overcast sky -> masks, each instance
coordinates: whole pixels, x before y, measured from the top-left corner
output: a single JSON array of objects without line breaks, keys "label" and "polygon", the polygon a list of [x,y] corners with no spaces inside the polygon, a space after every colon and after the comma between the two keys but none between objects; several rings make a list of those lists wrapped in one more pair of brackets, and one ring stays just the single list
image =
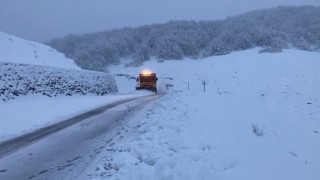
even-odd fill
[{"label": "overcast sky", "polygon": [[41,42],[48,41],[55,37],[61,37],[69,33],[78,34],[101,31],[115,28],[130,27],[135,27],[141,25],[166,22],[170,20],[212,20],[219,19],[240,14],[251,10],[274,7],[281,5],[311,5],[320,6],[320,0],[0,0],[0,31],[27,39]]}]

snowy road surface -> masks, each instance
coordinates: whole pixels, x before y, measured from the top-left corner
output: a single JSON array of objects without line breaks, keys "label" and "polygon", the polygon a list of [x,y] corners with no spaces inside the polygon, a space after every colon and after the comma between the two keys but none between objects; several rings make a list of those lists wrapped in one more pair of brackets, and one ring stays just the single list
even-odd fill
[{"label": "snowy road surface", "polygon": [[[0,179],[66,179],[75,178],[99,153],[107,145],[113,143],[112,137],[115,135],[120,136],[117,133],[117,128],[119,128],[130,118],[124,118],[140,109],[146,104],[162,96],[160,95],[153,95],[120,104],[121,105],[115,104],[94,110],[85,114],[87,115],[78,116],[78,119],[69,119],[73,121],[80,121],[74,125],[52,134],[35,142],[30,142],[44,135],[35,135],[31,136],[31,139],[26,139],[26,142],[21,142],[21,138],[18,142],[18,146],[22,146],[26,143],[31,143],[31,145],[22,148],[11,154],[1,157],[0,162]],[[8,148],[0,153],[6,153],[9,151],[13,151],[17,146],[14,141],[13,144],[8,146],[13,149]],[[47,130],[49,132],[62,129],[64,126],[68,126],[69,123]],[[104,109],[108,109],[104,113]]]},{"label": "snowy road surface", "polygon": [[99,114],[100,114],[108,109],[112,108],[124,103],[139,99],[139,97],[132,97],[134,98],[129,98],[124,100],[113,102],[115,103],[108,104],[92,110],[85,113],[80,114],[55,124],[50,125],[32,132],[20,136],[1,143],[0,144],[0,158],[13,151],[17,150],[22,147],[28,145],[34,141],[44,137],[45,136],[56,132],[67,127]]}]

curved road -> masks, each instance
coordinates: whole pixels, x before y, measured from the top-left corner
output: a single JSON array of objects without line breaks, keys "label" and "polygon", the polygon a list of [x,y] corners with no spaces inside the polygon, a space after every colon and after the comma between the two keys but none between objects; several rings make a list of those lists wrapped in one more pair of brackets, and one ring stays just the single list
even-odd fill
[{"label": "curved road", "polygon": [[74,117],[62,122],[4,143],[0,144],[0,179],[10,180],[39,179],[76,179],[77,175],[106,147],[111,144],[116,142],[114,137],[119,136],[116,131],[129,120],[129,117],[147,104],[161,97],[163,95],[153,95],[140,98],[135,98],[115,103],[101,107],[81,115]]}]

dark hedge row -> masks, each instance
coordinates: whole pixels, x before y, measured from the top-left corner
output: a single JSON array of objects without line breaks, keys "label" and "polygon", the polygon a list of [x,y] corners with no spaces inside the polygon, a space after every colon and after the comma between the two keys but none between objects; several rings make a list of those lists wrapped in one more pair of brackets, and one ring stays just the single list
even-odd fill
[{"label": "dark hedge row", "polygon": [[84,95],[104,95],[117,92],[117,87],[113,76],[105,73],[89,71],[83,71],[39,66],[16,64],[0,63],[0,97],[2,101],[7,101],[13,99],[18,96],[23,96],[29,94],[42,94],[51,97],[59,95],[65,95],[70,96],[75,94]]}]

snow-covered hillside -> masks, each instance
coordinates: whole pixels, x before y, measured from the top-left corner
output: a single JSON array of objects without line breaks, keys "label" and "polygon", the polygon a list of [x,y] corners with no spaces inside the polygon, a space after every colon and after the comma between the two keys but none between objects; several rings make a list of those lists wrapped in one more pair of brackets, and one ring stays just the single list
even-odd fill
[{"label": "snow-covered hillside", "polygon": [[33,94],[40,94],[52,97],[62,94],[70,96],[74,94],[78,94],[85,95],[89,94],[94,95],[102,95],[117,92],[117,87],[113,77],[105,73],[90,71],[83,71],[82,69],[75,65],[74,61],[65,57],[64,55],[49,47],[35,42],[28,41],[0,32],[0,100],[7,101],[22,96]]},{"label": "snow-covered hillside", "polygon": [[57,122],[63,120],[71,115],[84,111],[123,97],[112,97],[108,94],[113,94],[117,92],[117,86],[114,78],[106,73],[83,70],[75,65],[74,61],[65,57],[64,55],[49,47],[35,42],[28,41],[0,32],[0,129],[0,142]]},{"label": "snow-covered hillside", "polygon": [[62,68],[75,69],[80,69],[74,62],[73,60],[65,57],[65,55],[48,46],[35,42],[29,41],[13,36],[0,32],[0,62],[18,63],[25,64],[29,64],[45,66],[49,66]]},{"label": "snow-covered hillside", "polygon": [[[320,53],[316,53],[294,50],[286,50],[282,53],[258,53],[259,49],[253,49],[233,53],[229,55],[208,58],[203,60],[167,61],[160,63],[153,61],[146,62],[143,67],[135,68],[125,68],[119,65],[111,67],[110,71],[115,74],[124,73],[134,76],[145,68],[155,71],[159,76],[159,84],[171,83],[175,86],[159,101],[147,107],[137,115],[131,118],[129,124],[117,133],[121,138],[112,138],[108,146],[82,175],[78,179],[149,179],[218,179],[225,180],[238,179],[249,180],[257,179],[262,180],[279,179],[302,180],[300,179],[319,180],[320,174]],[[124,90],[133,89],[134,80],[128,80],[124,77],[117,77],[117,81],[121,81],[119,89]],[[203,81],[207,82],[206,89],[204,93]]]}]

